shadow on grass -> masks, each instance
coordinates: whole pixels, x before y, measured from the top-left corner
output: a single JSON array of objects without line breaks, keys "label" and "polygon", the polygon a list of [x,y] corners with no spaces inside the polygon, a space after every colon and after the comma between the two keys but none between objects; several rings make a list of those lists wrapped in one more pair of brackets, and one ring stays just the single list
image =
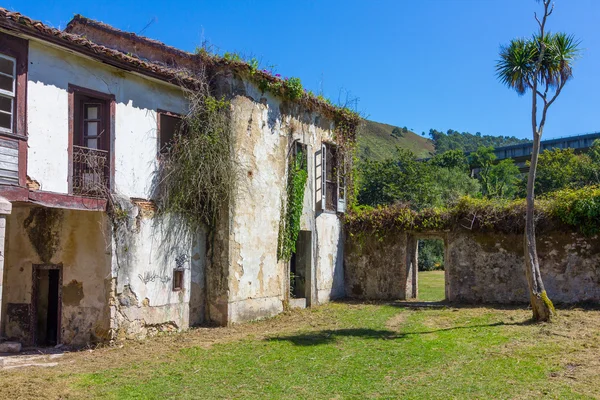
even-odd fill
[{"label": "shadow on grass", "polygon": [[467,329],[482,328],[504,326],[523,326],[532,324],[531,320],[527,320],[522,322],[501,322],[443,328],[433,330],[401,332],[390,330],[383,330],[362,328],[325,330],[313,332],[303,333],[293,335],[272,337],[264,339],[268,341],[285,341],[290,342],[297,346],[312,346],[336,343],[340,337],[351,337],[369,340],[395,340],[404,339],[412,335],[422,335],[440,332]]}]

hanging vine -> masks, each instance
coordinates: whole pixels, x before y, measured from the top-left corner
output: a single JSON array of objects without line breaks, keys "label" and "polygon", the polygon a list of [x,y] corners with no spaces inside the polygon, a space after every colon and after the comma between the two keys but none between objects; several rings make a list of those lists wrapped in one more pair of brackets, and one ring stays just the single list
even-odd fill
[{"label": "hanging vine", "polygon": [[161,166],[155,189],[155,196],[159,213],[178,215],[190,231],[196,231],[203,226],[214,227],[220,212],[231,202],[239,174],[233,151],[234,146],[230,123],[230,104],[227,100],[214,98],[210,93],[208,84],[204,83],[201,87],[187,93],[190,105],[189,112],[184,116],[182,127],[165,155],[161,156]]},{"label": "hanging vine", "polygon": [[289,261],[296,248],[296,244],[300,230],[300,221],[303,209],[305,188],[308,177],[306,154],[304,149],[299,149],[294,155],[289,158],[288,167],[287,198],[287,202],[282,202],[281,216],[278,243],[278,260]]}]

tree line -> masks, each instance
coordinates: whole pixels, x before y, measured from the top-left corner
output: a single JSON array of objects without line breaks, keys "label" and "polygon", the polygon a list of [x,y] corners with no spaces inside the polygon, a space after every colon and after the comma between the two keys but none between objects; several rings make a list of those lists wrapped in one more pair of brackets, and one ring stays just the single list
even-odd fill
[{"label": "tree line", "polygon": [[[512,159],[497,161],[493,146],[481,146],[468,155],[462,150],[448,150],[422,162],[409,150],[397,148],[395,156],[381,161],[361,160],[357,166],[357,203],[359,207],[375,207],[401,203],[406,204],[417,211],[429,208],[453,206],[463,196],[478,198],[501,199],[509,200],[526,197],[527,176],[521,172]],[[553,149],[542,152],[539,157],[537,169],[536,192],[540,195],[546,195],[558,190],[569,188],[577,189],[585,186],[600,185],[600,140],[596,140],[586,153],[575,153],[574,149]],[[443,244],[428,242],[420,245],[419,266],[423,269],[443,268]]]}]

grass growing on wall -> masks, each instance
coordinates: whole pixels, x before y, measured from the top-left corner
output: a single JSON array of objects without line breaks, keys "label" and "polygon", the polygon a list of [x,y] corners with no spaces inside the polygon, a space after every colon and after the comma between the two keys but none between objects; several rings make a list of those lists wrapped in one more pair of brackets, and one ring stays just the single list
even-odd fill
[{"label": "grass growing on wall", "polygon": [[[440,231],[461,228],[477,231],[489,232],[520,233],[524,231],[526,206],[525,199],[511,200],[463,197],[456,204],[446,208],[435,208],[418,211],[412,210],[408,204],[399,204],[376,208],[362,206],[353,208],[345,217],[346,227],[351,235],[372,234],[382,237],[389,233],[401,231]],[[578,189],[564,189],[536,199],[536,229],[541,232],[547,229],[566,228],[588,235],[600,234],[600,186],[589,186]]]}]

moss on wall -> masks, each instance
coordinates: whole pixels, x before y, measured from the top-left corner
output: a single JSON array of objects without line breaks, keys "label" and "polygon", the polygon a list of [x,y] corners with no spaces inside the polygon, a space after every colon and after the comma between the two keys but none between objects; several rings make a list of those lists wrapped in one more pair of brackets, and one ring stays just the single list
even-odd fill
[{"label": "moss on wall", "polygon": [[53,256],[60,246],[60,234],[63,216],[62,210],[41,207],[31,208],[29,215],[24,221],[23,225],[31,242],[42,262],[46,263],[50,263]]}]

